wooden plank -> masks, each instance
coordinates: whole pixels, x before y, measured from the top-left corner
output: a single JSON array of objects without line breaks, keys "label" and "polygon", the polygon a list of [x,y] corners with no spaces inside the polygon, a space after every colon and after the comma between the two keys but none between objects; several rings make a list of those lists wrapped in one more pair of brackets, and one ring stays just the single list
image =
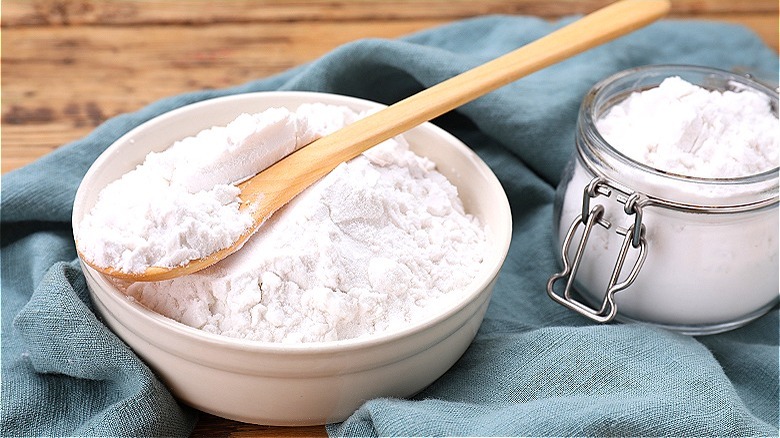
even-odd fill
[{"label": "wooden plank", "polygon": [[3,65],[2,86],[2,172],[8,171],[30,162],[60,145],[82,137],[109,117],[136,110],[161,98],[196,90],[227,87],[272,75],[317,58],[337,46],[364,37],[392,38],[441,23],[425,20],[398,22],[378,22],[376,26],[364,26],[358,23],[335,24],[323,22],[298,24],[282,23],[247,24],[225,24],[205,26],[52,26],[43,31],[36,27],[23,27],[4,30],[2,41]]},{"label": "wooden plank", "polygon": [[[111,116],[135,110],[163,97],[206,88],[221,88],[272,75],[309,61],[344,43],[366,37],[394,37],[442,24],[443,21],[412,20],[404,21],[373,22],[370,26],[359,23],[331,23],[327,22],[230,24],[202,26],[52,26],[43,31],[36,26],[5,29],[2,41],[3,64],[2,87],[3,156],[2,167],[3,173],[33,160],[41,149],[47,150],[85,135],[92,128]],[[776,17],[753,15],[730,21],[749,25],[777,48]],[[6,146],[30,143],[35,138],[38,148]],[[41,126],[53,124],[45,129],[47,136],[41,136]]]},{"label": "wooden plank", "polygon": [[253,438],[274,437],[284,438],[303,437],[326,437],[327,435],[324,426],[279,427],[255,425],[228,420],[209,414],[200,414],[197,424],[191,436],[192,438],[205,437]]},{"label": "wooden plank", "polygon": [[[611,0],[563,0],[559,1],[535,0],[403,0],[388,1],[368,0],[321,0],[299,1],[273,0],[239,0],[218,2],[197,0],[178,1],[172,0],[145,0],[105,1],[97,0],[3,0],[2,26],[21,26],[55,24],[196,24],[234,22],[353,21],[376,21],[420,19],[452,20],[486,14],[523,14],[550,18],[565,15],[586,13],[608,4]],[[776,0],[675,0],[672,5],[672,15],[682,17],[706,14],[747,14],[764,13],[777,15],[778,5]]]},{"label": "wooden plank", "polygon": [[[317,58],[339,45],[364,37],[392,38],[447,23],[442,21],[426,20],[347,22],[246,23],[206,25],[124,26],[76,26],[12,27],[3,31],[2,46],[2,173],[22,166],[61,145],[82,137],[108,118],[118,114],[135,110],[164,97],[201,89],[226,87],[269,76]],[[750,26],[771,45],[777,47],[777,15],[756,14],[748,17],[730,18],[725,20]],[[704,15],[704,19],[720,18]]]}]

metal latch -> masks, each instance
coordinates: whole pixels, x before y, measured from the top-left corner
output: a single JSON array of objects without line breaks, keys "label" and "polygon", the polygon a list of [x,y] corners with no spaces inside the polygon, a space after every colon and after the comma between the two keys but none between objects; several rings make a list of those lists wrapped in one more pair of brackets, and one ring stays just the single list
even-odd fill
[{"label": "metal latch", "polygon": [[[634,282],[646,258],[647,252],[647,245],[645,237],[645,228],[642,222],[642,207],[646,198],[638,192],[630,192],[601,177],[596,177],[584,189],[581,215],[577,216],[571,225],[562,244],[562,252],[563,270],[549,278],[547,285],[547,293],[555,301],[597,322],[609,322],[617,315],[617,309],[614,299],[614,294],[625,289]],[[609,197],[616,192],[615,200],[622,204],[625,215],[634,216],[634,223],[627,228],[615,226],[615,231],[624,238],[600,308],[591,307],[579,301],[572,296],[574,280],[582,260],[586,245],[593,228],[597,224],[609,230],[613,225],[603,217],[605,208],[600,204],[590,207],[591,199],[601,196]],[[618,283],[628,254],[631,249],[639,250],[638,258],[625,280]],[[585,226],[572,262],[569,259],[569,249],[576,232],[581,226]],[[556,282],[564,278],[566,283],[562,296],[555,292],[554,287]]]}]

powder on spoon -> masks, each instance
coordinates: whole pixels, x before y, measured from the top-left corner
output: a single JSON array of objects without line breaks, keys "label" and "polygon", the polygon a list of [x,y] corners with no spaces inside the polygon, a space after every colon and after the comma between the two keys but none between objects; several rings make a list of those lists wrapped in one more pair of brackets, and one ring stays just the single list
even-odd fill
[{"label": "powder on spoon", "polygon": [[295,150],[355,120],[359,116],[346,108],[320,104],[305,104],[293,112],[283,108],[272,108],[257,114],[243,114],[226,126],[217,126],[176,142],[166,150],[148,155],[142,164],[102,190],[95,205],[81,222],[76,240],[80,253],[96,266],[111,267],[127,273],[141,273],[151,266],[174,267],[206,256],[233,244],[253,223],[249,212],[239,210],[239,190],[234,184],[264,169]]}]

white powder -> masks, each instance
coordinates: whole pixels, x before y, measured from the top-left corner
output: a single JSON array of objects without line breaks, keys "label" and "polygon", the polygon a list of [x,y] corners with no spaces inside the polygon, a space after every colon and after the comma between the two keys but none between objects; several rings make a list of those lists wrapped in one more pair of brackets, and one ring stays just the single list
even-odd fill
[{"label": "white powder", "polygon": [[[188,325],[221,335],[272,342],[300,343],[347,339],[400,329],[426,318],[459,298],[478,273],[486,250],[486,235],[478,219],[465,213],[456,188],[435,169],[434,163],[413,153],[402,136],[381,144],[336,169],[275,214],[238,252],[202,272],[164,282],[122,284],[128,295],[153,310]],[[204,255],[231,243],[251,220],[238,212],[237,188],[232,184],[257,172],[296,149],[361,117],[346,107],[303,105],[294,112],[275,108],[256,115],[243,114],[225,127],[215,127],[177,142],[163,152],[149,154],[144,163],[104,189],[93,211],[81,222],[77,239],[81,252],[96,263],[138,273],[150,266],[173,266]]]},{"label": "white powder", "polygon": [[253,223],[248,211],[239,211],[238,189],[234,184],[262,170],[298,148],[356,119],[358,115],[346,108],[319,104],[301,106],[295,113],[283,108],[273,108],[258,114],[243,114],[226,126],[214,127],[177,142],[163,152],[149,154],[142,164],[102,190],[95,205],[80,224],[76,238],[79,250],[85,258],[100,267],[113,267],[128,273],[141,273],[151,266],[174,267],[205,256],[231,245]]},{"label": "white powder", "polygon": [[[708,214],[651,206],[644,207],[642,222],[646,228],[647,258],[633,284],[615,295],[619,316],[657,324],[694,334],[722,331],[760,315],[778,300],[778,212],[776,201],[773,207],[735,214]],[[635,94],[611,109],[595,126],[614,148],[637,161],[664,171],[708,178],[746,176],[778,167],[778,119],[771,111],[767,97],[748,89],[737,92],[710,92],[675,78],[669,78],[658,87]],[[711,207],[755,201],[758,195],[770,199],[777,194],[777,176],[763,184],[765,193],[747,184],[702,184],[651,175],[638,167],[611,169],[609,164],[588,162],[618,184],[649,195]],[[604,206],[604,218],[612,224],[610,228],[594,227],[576,277],[577,290],[594,302],[601,303],[623,240],[615,229],[632,225],[636,217],[627,215],[614,199],[601,196],[592,199],[591,208],[598,203]],[[595,176],[577,159],[563,201],[558,237],[562,243],[569,227],[582,211],[583,190]],[[620,280],[624,279],[634,263],[638,251],[631,248]],[[569,253],[569,260],[573,260],[583,227],[579,227]]]},{"label": "white powder", "polygon": [[430,316],[460,297],[479,270],[486,250],[486,235],[477,219],[465,213],[455,187],[436,171],[432,162],[411,152],[403,137],[387,141],[339,167],[296,198],[267,221],[240,251],[208,269],[188,276],[155,283],[133,283],[127,289],[127,294],[157,312],[188,325],[208,332],[234,337],[271,342],[292,343],[342,340],[401,329]]},{"label": "white powder", "polygon": [[641,92],[632,93],[627,99],[612,107],[608,113],[596,122],[597,129],[610,144],[634,160],[671,173],[707,178],[739,177],[760,173],[778,166],[779,143],[777,118],[772,114],[768,96],[748,89],[721,92],[708,90],[689,83],[678,77],[666,78],[658,87]]}]

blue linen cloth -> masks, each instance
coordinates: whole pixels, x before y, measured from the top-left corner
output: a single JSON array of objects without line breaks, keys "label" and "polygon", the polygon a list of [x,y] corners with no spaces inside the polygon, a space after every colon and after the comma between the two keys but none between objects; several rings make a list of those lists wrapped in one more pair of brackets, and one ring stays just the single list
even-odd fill
[{"label": "blue linen cloth", "polygon": [[[702,65],[750,72],[774,82],[778,73],[778,56],[747,29],[732,25],[667,19],[527,77],[438,118],[435,122],[463,140],[489,164],[504,186],[512,205],[514,234],[511,247],[482,326],[470,348],[451,370],[411,400],[385,399],[370,400],[345,422],[326,427],[331,436],[438,435],[778,436],[778,307],[752,324],[732,332],[695,338],[636,324],[597,325],[552,302],[545,294],[546,279],[557,269],[551,231],[553,192],[573,149],[574,127],[581,98],[594,83],[618,70],[641,65],[667,63]],[[552,23],[530,17],[488,16],[458,22],[396,40],[361,40],[339,48],[313,62],[275,76],[232,88],[197,92],[164,99],[138,111],[112,118],[89,135],[2,177],[1,257],[2,269],[2,435],[150,436],[190,434],[198,412],[179,404],[153,374],[94,314],[76,258],[70,223],[73,197],[81,178],[97,156],[119,136],[148,119],[182,105],[223,95],[264,90],[308,90],[346,94],[389,104],[542,36],[572,19]]]}]

